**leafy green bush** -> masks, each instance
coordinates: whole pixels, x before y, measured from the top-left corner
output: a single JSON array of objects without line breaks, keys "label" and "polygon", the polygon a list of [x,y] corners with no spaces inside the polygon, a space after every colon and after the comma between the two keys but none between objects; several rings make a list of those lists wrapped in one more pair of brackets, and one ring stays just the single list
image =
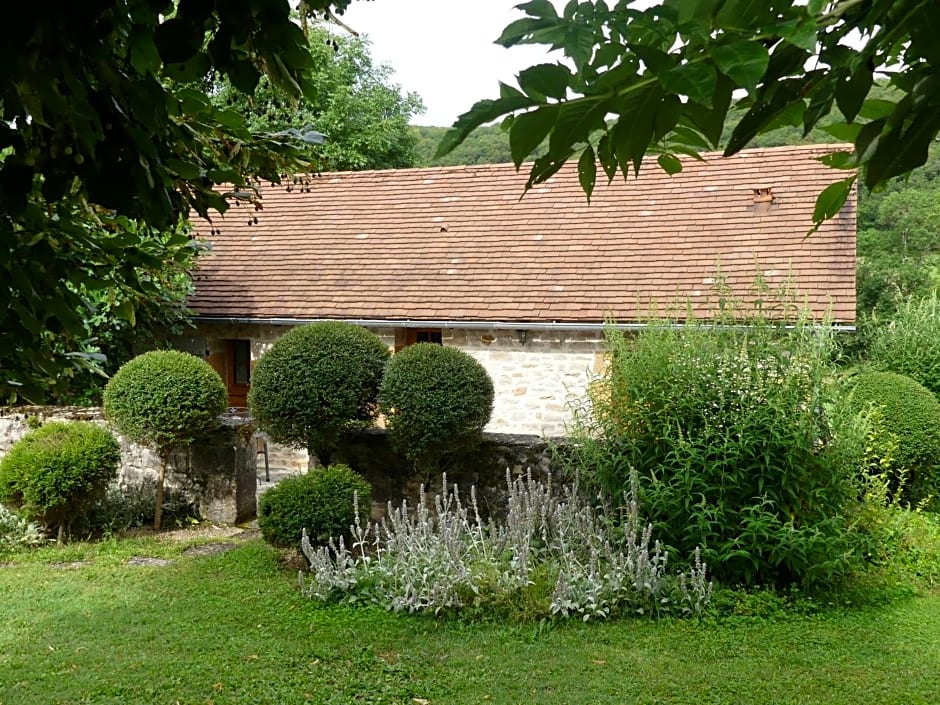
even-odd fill
[{"label": "leafy green bush", "polygon": [[483,366],[468,354],[455,348],[428,343],[419,343],[408,347],[396,354],[387,364],[379,396],[379,408],[385,416],[389,439],[393,447],[415,463],[417,468],[428,471],[435,468],[446,454],[473,449],[482,441],[482,431],[492,413],[494,394],[493,383]]},{"label": "leafy green bush", "polygon": [[49,528],[58,527],[60,541],[73,521],[84,514],[106,490],[110,482],[116,477],[121,458],[119,444],[112,434],[100,426],[89,422],[67,422],[51,421],[26,435],[13,446],[0,462],[0,499],[33,520],[41,521]]},{"label": "leafy green bush", "polygon": [[760,318],[745,326],[711,327],[692,321],[682,328],[653,324],[632,339],[612,328],[605,334],[610,362],[587,411],[580,414],[574,466],[613,498],[621,496],[632,468],[638,472],[640,506],[653,523],[655,535],[679,555],[689,555],[698,546],[716,577],[729,584],[778,584],[827,582],[848,569],[852,542],[843,517],[855,498],[853,478],[861,456],[860,439],[829,426],[826,411],[835,398],[829,359],[829,335],[800,320],[789,330]]},{"label": "leafy green bush", "polygon": [[[909,377],[891,372],[863,372],[850,379],[852,385],[849,400],[854,412],[867,412],[874,406],[881,429],[897,439],[890,446],[890,469],[896,486],[898,473],[905,475],[901,496],[903,501],[916,503],[940,492],[940,403],[928,389]],[[883,449],[878,455],[885,455]]]},{"label": "leafy green bush", "polygon": [[178,351],[163,350],[144,353],[123,365],[106,385],[103,396],[104,415],[120,432],[131,440],[151,447],[157,451],[161,463],[156,489],[154,526],[158,530],[161,526],[165,473],[170,451],[187,446],[218,428],[220,415],[226,409],[228,401],[227,389],[219,376],[207,362],[190,354]]},{"label": "leafy green bush", "polygon": [[46,541],[40,527],[35,523],[0,504],[0,555],[14,552],[19,549],[41,545]]},{"label": "leafy green bush", "polygon": [[279,338],[257,363],[248,400],[252,415],[272,440],[295,447],[305,448],[326,464],[340,436],[344,431],[364,427],[372,422],[376,415],[376,399],[384,366],[390,354],[386,345],[375,335],[362,327],[342,322],[323,322],[294,328]]},{"label": "leafy green bush", "polygon": [[304,529],[313,543],[325,543],[332,537],[339,537],[348,534],[350,527],[357,521],[356,506],[368,516],[371,500],[371,487],[368,482],[346,465],[336,464],[325,468],[312,469],[307,474],[286,478],[260,496],[258,504],[258,524],[264,538],[270,543],[277,546],[299,548]]},{"label": "leafy green bush", "polygon": [[869,325],[867,335],[869,364],[876,369],[905,375],[917,381],[936,395],[940,395],[940,301],[935,293],[927,298],[909,298],[900,302],[896,311],[890,321],[876,321]]}]

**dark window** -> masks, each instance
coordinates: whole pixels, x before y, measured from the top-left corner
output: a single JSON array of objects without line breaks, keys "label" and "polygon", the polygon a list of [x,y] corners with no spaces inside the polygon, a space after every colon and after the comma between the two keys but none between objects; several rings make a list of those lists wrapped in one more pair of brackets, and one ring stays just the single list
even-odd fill
[{"label": "dark window", "polygon": [[233,382],[237,385],[248,385],[250,382],[250,341],[246,340],[232,340],[233,348]]},{"label": "dark window", "polygon": [[407,345],[424,342],[442,345],[442,333],[441,329],[409,329],[407,332]]}]

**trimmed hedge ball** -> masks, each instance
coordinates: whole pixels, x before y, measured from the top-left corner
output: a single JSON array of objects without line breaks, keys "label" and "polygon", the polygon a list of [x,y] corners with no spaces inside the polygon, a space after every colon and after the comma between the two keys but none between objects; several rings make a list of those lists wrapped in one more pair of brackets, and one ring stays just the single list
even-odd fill
[{"label": "trimmed hedge ball", "polygon": [[417,469],[429,471],[435,468],[446,455],[473,449],[481,442],[483,429],[491,417],[494,398],[493,383],[484,367],[470,355],[456,348],[429,343],[419,343],[401,350],[387,364],[380,391],[379,408],[385,416],[389,439],[393,447],[415,463]]},{"label": "trimmed hedge ball", "polygon": [[118,370],[106,386],[103,395],[104,416],[124,435],[131,440],[154,448],[163,454],[176,447],[184,447],[218,428],[218,418],[227,408],[228,396],[226,387],[216,371],[205,361],[193,355],[178,351],[160,350],[145,353],[129,361]]},{"label": "trimmed hedge ball", "polygon": [[907,470],[907,483],[902,497],[908,501],[915,502],[940,492],[940,403],[931,391],[910,377],[890,372],[865,372],[856,376],[850,393],[852,406],[858,412],[865,411],[873,405],[880,409],[886,431],[897,436],[898,443],[893,455],[895,470]]},{"label": "trimmed hedge ball", "polygon": [[300,549],[302,531],[306,528],[311,544],[325,544],[329,539],[347,535],[356,518],[354,496],[358,494],[359,521],[368,520],[371,506],[371,487],[367,481],[346,465],[336,464],[325,468],[314,469],[306,474],[286,478],[260,496],[258,504],[258,525],[265,540],[276,546]]},{"label": "trimmed hedge ball", "polygon": [[93,506],[117,475],[121,459],[120,447],[114,436],[106,429],[94,423],[50,421],[17,441],[0,461],[0,501],[11,506],[30,518],[51,527],[58,526],[61,532]]},{"label": "trimmed hedge ball", "polygon": [[256,364],[248,399],[250,410],[260,427],[275,442],[306,449],[325,462],[343,432],[371,424],[376,415],[376,401],[383,368],[390,355],[388,348],[377,336],[362,327],[342,322],[322,322],[294,328],[278,339]]}]

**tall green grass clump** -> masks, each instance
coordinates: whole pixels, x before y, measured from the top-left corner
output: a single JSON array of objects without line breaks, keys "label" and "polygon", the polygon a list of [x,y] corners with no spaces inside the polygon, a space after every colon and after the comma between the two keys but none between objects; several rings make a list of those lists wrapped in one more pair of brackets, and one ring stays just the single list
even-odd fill
[{"label": "tall green grass clump", "polygon": [[909,298],[900,302],[891,321],[877,322],[869,326],[868,363],[876,369],[898,373],[914,379],[936,395],[940,394],[940,309],[939,296],[935,293],[925,298]]},{"label": "tall green grass clump", "polygon": [[835,580],[849,568],[853,551],[845,517],[856,496],[853,477],[861,458],[856,437],[835,430],[826,411],[835,404],[830,333],[802,319],[785,328],[759,316],[740,325],[710,325],[692,319],[680,328],[656,322],[632,338],[611,327],[605,332],[609,364],[595,388],[590,413],[579,415],[579,449],[573,460],[611,498],[619,497],[628,484],[631,468],[638,472],[640,508],[653,523],[654,535],[678,555],[688,555],[698,547],[716,578],[728,584],[818,584]]}]

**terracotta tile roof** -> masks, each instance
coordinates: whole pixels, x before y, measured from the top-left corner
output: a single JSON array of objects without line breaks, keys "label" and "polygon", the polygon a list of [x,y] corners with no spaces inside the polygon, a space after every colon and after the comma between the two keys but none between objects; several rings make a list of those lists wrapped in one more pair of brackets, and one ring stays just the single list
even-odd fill
[{"label": "terracotta tile roof", "polygon": [[[416,321],[597,322],[610,313],[623,322],[645,317],[651,302],[689,301],[701,311],[707,299],[715,301],[714,278],[719,267],[728,284],[742,296],[752,289],[758,270],[770,286],[781,286],[789,277],[816,315],[829,311],[837,322],[855,320],[855,193],[840,213],[807,239],[815,198],[822,189],[843,176],[813,159],[833,148],[816,146],[748,150],[730,158],[707,154],[704,162],[685,160],[683,173],[671,177],[648,164],[637,177],[598,186],[589,205],[584,198],[573,163],[520,199],[527,172],[508,164],[324,174],[314,179],[308,193],[270,185],[263,186],[263,211],[234,207],[213,225],[222,232],[209,237],[215,250],[202,260],[191,307],[203,317],[410,320]],[[754,189],[771,187],[774,201],[768,210],[754,203]],[[209,226],[201,222],[196,231],[208,237]]]}]

